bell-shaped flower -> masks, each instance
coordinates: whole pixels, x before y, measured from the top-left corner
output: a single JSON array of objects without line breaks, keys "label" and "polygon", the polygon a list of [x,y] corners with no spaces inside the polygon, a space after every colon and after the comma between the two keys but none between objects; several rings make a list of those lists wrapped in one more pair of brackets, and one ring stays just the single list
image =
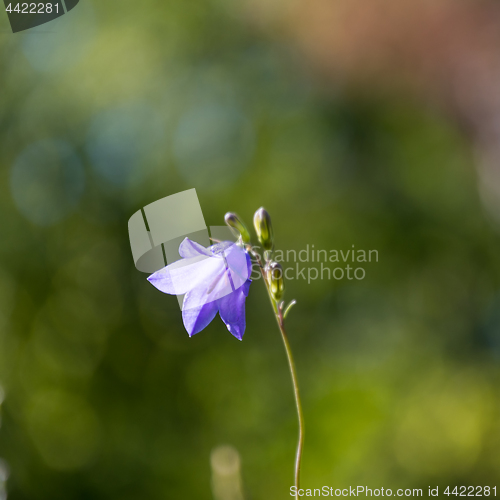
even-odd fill
[{"label": "bell-shaped flower", "polygon": [[251,267],[251,261],[248,254],[244,249],[232,242],[225,241],[206,248],[199,244],[187,238],[179,246],[179,253],[182,259],[171,264],[152,274],[148,279],[156,288],[165,293],[176,295],[184,295],[182,310],[183,322],[188,334],[192,336],[204,329],[214,318],[218,311],[221,318],[232,335],[241,341],[245,330],[245,300],[249,292]]}]

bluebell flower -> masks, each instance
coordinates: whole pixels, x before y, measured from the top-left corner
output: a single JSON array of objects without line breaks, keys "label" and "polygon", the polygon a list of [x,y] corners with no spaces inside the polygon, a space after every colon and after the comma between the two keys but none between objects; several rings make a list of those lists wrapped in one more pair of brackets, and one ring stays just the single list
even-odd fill
[{"label": "bluebell flower", "polygon": [[225,241],[206,248],[186,237],[179,247],[179,253],[182,259],[167,266],[148,277],[149,282],[162,292],[175,295],[184,295],[182,310],[183,323],[190,337],[204,329],[214,318],[218,312],[231,334],[241,341],[246,327],[245,314],[245,300],[249,292],[251,267],[251,261],[247,252],[241,247],[232,242]]}]

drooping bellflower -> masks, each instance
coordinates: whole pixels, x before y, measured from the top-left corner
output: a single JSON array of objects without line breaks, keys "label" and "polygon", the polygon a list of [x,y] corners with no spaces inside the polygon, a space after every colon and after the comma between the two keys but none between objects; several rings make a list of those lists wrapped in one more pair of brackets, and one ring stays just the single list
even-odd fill
[{"label": "drooping bellflower", "polygon": [[161,291],[168,294],[179,295],[185,294],[182,309],[183,323],[190,337],[204,329],[214,318],[218,311],[221,318],[232,335],[241,341],[245,330],[245,300],[249,292],[251,267],[250,257],[242,247],[232,242],[226,241],[218,243],[207,248],[187,238],[179,246],[179,253],[182,259],[167,266],[148,277],[148,281]]}]

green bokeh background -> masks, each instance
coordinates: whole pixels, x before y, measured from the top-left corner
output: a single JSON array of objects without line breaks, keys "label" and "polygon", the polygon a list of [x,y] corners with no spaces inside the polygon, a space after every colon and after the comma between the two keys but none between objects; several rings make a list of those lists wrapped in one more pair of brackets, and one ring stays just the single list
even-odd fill
[{"label": "green bokeh background", "polygon": [[[3,393],[0,453],[10,474],[6,487],[12,500],[131,499],[211,499],[209,451],[226,442],[240,451],[245,498],[254,500],[290,498],[297,421],[285,355],[262,282],[253,283],[247,302],[247,329],[243,343],[231,337],[219,318],[191,340],[183,330],[178,301],[153,289],[133,264],[127,232],[127,219],[148,202],[195,187],[208,225],[222,225],[225,211],[236,211],[250,224],[254,210],[264,204],[273,218],[278,249],[377,249],[380,261],[365,264],[365,280],[287,281],[286,299],[297,299],[288,327],[300,379],[306,423],[303,487],[364,485],[374,488],[422,488],[452,485],[495,485],[499,475],[500,242],[497,230],[484,212],[478,195],[471,144],[454,123],[437,111],[399,95],[391,98],[339,87],[324,93],[291,43],[278,35],[265,38],[229,1],[81,1],[79,7],[54,22],[24,34],[11,35],[6,17],[0,16],[0,190],[0,377]],[[63,141],[84,169],[84,187],[68,200],[72,168],[62,160],[54,172],[41,164],[25,198],[13,184],[13,168],[23,151],[38,142]],[[43,218],[43,203],[50,205],[59,219],[53,223]]]}]

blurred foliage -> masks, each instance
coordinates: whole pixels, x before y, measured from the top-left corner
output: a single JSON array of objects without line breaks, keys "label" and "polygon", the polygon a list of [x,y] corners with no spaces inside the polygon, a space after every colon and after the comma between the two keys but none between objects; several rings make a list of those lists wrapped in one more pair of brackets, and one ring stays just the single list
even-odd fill
[{"label": "blurred foliage", "polygon": [[134,267],[127,235],[127,219],[142,206],[170,194],[196,187],[208,225],[222,225],[225,211],[236,210],[250,225],[253,211],[264,204],[272,216],[279,249],[378,249],[380,261],[366,264],[365,280],[287,281],[287,298],[299,301],[290,314],[289,333],[297,360],[307,425],[303,480],[305,487],[362,485],[387,488],[494,484],[500,464],[500,407],[497,393],[500,351],[500,243],[497,229],[486,219],[477,193],[471,148],[454,124],[434,110],[399,96],[382,98],[344,87],[321,93],[292,45],[277,34],[274,40],[262,38],[230,2],[82,1],[76,10],[41,28],[13,37],[3,19],[0,47],[2,90],[0,101],[0,217],[0,378],[5,394],[0,435],[1,480],[9,469],[7,488],[12,500],[210,498],[210,451],[225,442],[239,450],[246,499],[286,498],[290,491],[296,434],[295,410],[285,356],[262,283],[254,282],[247,303],[247,330],[243,343],[235,340],[218,319],[191,340],[184,332],[177,300],[156,291]]}]

